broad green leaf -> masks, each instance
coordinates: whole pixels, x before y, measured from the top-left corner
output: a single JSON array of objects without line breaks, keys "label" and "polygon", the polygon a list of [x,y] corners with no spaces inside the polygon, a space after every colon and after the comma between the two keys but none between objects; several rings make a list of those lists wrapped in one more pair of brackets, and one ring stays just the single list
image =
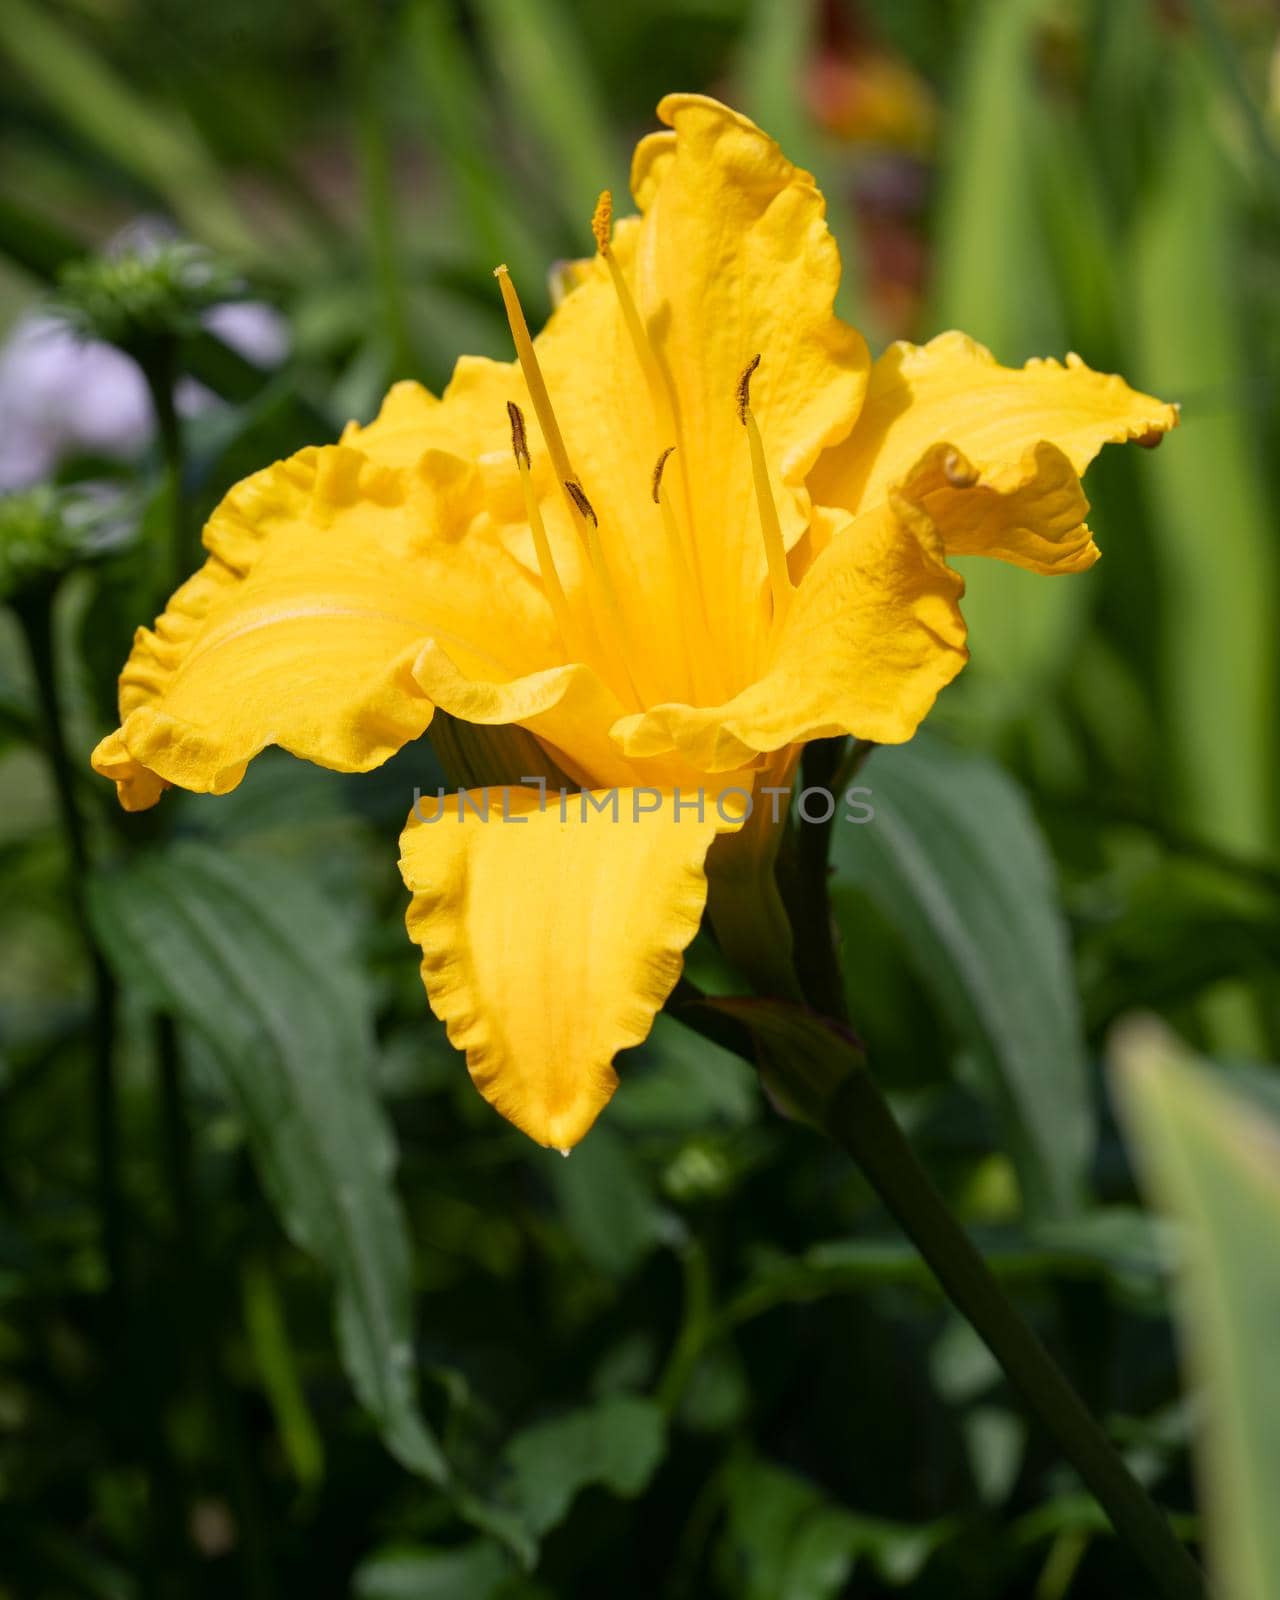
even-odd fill
[{"label": "broad green leaf", "polygon": [[866,1558],[883,1581],[896,1587],[912,1582],[950,1530],[944,1522],[913,1527],[853,1513],[832,1502],[816,1485],[795,1473],[758,1458],[742,1455],[727,1470],[728,1523],[721,1552],[726,1572],[734,1577],[732,1592],[742,1600],[833,1600],[843,1592],[857,1562]]},{"label": "broad green leaf", "polygon": [[876,815],[868,826],[835,826],[836,902],[852,918],[858,908],[844,890],[863,891],[900,936],[906,955],[934,995],[1001,1114],[1027,1205],[1037,1215],[1070,1213],[1080,1198],[1094,1139],[1093,1115],[1068,940],[1057,902],[1050,858],[1021,792],[1002,770],[987,759],[960,753],[933,739],[919,737],[908,746],[878,751],[864,773]]},{"label": "broad green leaf", "polygon": [[1223,1594],[1235,1600],[1274,1600],[1280,1589],[1280,1360],[1276,1360],[1280,1326],[1280,1116],[1268,1115],[1257,1096],[1240,1094],[1189,1054],[1177,1039],[1153,1021],[1131,1021],[1116,1032],[1114,1057],[1121,1099],[1134,1133],[1141,1172],[1161,1203],[1192,1226],[1180,1291],[1185,1352],[1192,1375],[1207,1386],[1200,1482],[1207,1510],[1209,1546]]},{"label": "broad green leaf", "polygon": [[340,917],[298,873],[257,858],[252,867],[208,846],[187,841],[94,881],[90,898],[95,930],[120,981],[198,1033],[216,1054],[247,1127],[262,1177],[291,1239],[326,1265],[335,1281],[339,1338],[345,1363],[364,1405],[377,1420],[390,1449],[404,1465],[441,1484],[448,1478],[448,1466],[417,1409],[412,1340],[409,1237],[393,1182],[393,1136],[372,1091],[373,1039],[369,997],[350,953]]},{"label": "broad green leaf", "polygon": [[666,1451],[666,1423],[663,1411],[652,1400],[621,1394],[605,1397],[592,1406],[524,1429],[509,1444],[503,1456],[512,1473],[512,1497],[536,1537],[546,1533],[563,1521],[579,1491],[599,1484],[622,1498],[633,1498],[644,1492]]},{"label": "broad green leaf", "polygon": [[1184,406],[1182,426],[1161,451],[1146,479],[1156,517],[1154,590],[1161,602],[1164,735],[1183,820],[1202,836],[1237,849],[1263,852],[1276,841],[1278,656],[1275,623],[1280,563],[1256,434],[1260,409],[1250,404],[1249,371],[1264,371],[1245,351],[1246,325],[1240,314],[1242,204],[1226,160],[1213,135],[1214,109],[1190,58],[1181,62],[1163,124],[1164,148],[1137,228],[1133,303],[1138,351],[1137,382]]}]

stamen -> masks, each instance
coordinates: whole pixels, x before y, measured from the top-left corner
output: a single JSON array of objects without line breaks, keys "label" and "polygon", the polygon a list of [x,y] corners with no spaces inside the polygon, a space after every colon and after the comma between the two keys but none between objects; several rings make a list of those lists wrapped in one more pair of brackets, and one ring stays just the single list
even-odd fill
[{"label": "stamen", "polygon": [[652,498],[655,504],[661,505],[661,487],[663,474],[667,460],[674,450],[676,446],[668,446],[657,459],[652,478]]},{"label": "stamen", "polygon": [[592,229],[599,253],[606,263],[627,331],[648,389],[656,432],[659,438],[674,436],[676,425],[672,398],[630,290],[612,249],[611,240],[612,206],[611,191],[601,191],[592,220]]},{"label": "stamen", "polygon": [[515,402],[507,401],[507,410],[511,426],[512,446],[519,471],[526,513],[534,543],[539,569],[566,656],[571,658],[574,654],[570,644],[572,633],[569,608],[556,568],[533,486],[525,420],[520,408]]},{"label": "stamen", "polygon": [[746,425],[750,402],[750,382],[762,359],[758,352],[748,364],[738,380],[736,392],[739,418],[743,425]]},{"label": "stamen", "polygon": [[736,388],[739,417],[747,432],[751,458],[753,479],[772,590],[774,624],[780,625],[787,613],[794,592],[787,565],[785,546],[770,482],[762,439],[750,405],[750,381],[762,358],[757,354],[743,371]]},{"label": "stamen", "polygon": [[[652,498],[659,507],[670,559],[675,573],[681,614],[679,621],[690,685],[697,704],[724,698],[724,689],[712,655],[712,665],[708,666],[707,659],[711,631],[701,587],[693,576],[689,551],[663,483],[665,465],[676,447],[670,445],[657,457],[652,480]],[[697,614],[692,619],[687,613],[691,604]]]},{"label": "stamen", "polygon": [[603,255],[607,254],[610,246],[612,217],[612,196],[610,190],[603,190],[598,198],[592,219],[592,230],[599,252]]},{"label": "stamen", "polygon": [[594,529],[598,528],[598,518],[589,500],[577,479],[566,479],[563,486],[580,514],[590,525]]},{"label": "stamen", "polygon": [[642,703],[627,659],[617,597],[603,554],[596,516],[574,472],[554,412],[548,391],[508,267],[504,263],[494,270],[501,291],[515,348],[538,420],[570,513],[570,520],[582,539],[588,570],[588,593],[600,601],[613,638],[612,652],[616,658],[622,678],[638,705]]},{"label": "stamen", "polygon": [[[576,479],[555,415],[549,394],[516,291],[507,267],[504,263],[495,269],[517,355],[543,435],[559,481],[565,486]],[[571,507],[578,505],[570,493]]]}]

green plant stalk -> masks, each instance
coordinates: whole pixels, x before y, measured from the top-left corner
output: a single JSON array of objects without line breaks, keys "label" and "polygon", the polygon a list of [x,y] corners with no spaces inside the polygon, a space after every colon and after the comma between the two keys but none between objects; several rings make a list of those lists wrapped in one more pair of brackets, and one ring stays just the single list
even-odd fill
[{"label": "green plant stalk", "polygon": [[[1118,1533],[1150,1575],[1162,1600],[1205,1600],[1204,1579],[1197,1564],[1176,1538],[1165,1516],[1141,1486],[1042,1343],[1013,1304],[920,1163],[866,1062],[827,1069],[827,1089],[816,1098],[811,1064],[784,1060],[775,1048],[769,1054],[770,1079],[799,1105],[809,1106],[809,1119],[856,1162],[876,1193],[921,1256],[947,1296],[984,1341],[1012,1384],[1096,1499]],[[712,1009],[686,980],[677,989],[672,1009],[689,1026],[750,1061],[757,1059],[750,1032],[740,1019]],[[664,1390],[693,1365],[683,1351],[683,1330],[662,1381]]]},{"label": "green plant stalk", "polygon": [[183,482],[185,470],[185,451],[182,427],[175,402],[176,350],[172,340],[164,339],[153,349],[136,356],[146,380],[154,411],[164,464],[169,522],[163,571],[161,602],[177,589],[190,573],[195,553],[188,548]]},{"label": "green plant stalk", "polygon": [[96,1178],[109,1283],[109,1307],[112,1324],[118,1328],[125,1282],[123,1208],[119,1172],[119,1138],[115,1060],[116,985],[89,926],[82,898],[90,863],[85,826],[77,798],[75,772],[66,743],[54,640],[54,602],[57,585],[50,583],[27,595],[17,609],[37,689],[45,748],[53,780],[71,871],[70,898],[91,966],[93,996],[92,1085]]},{"label": "green plant stalk", "polygon": [[864,1064],[847,1073],[827,1101],[820,1121],[825,1132],[857,1162],[873,1188],[920,1253],[951,1300],[983,1339],[1010,1381],[1059,1446],[1166,1600],[1205,1600],[1204,1580],[1196,1563],[1174,1535],[1163,1513],[1145,1492],[1041,1342],[1011,1302],[917,1158],[870,1070]]}]

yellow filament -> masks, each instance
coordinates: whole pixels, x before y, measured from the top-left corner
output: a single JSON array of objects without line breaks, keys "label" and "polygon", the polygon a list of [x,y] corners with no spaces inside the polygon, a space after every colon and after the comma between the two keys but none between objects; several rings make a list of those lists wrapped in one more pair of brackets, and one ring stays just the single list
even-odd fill
[{"label": "yellow filament", "polygon": [[584,543],[589,571],[588,591],[599,604],[611,634],[614,658],[637,705],[642,704],[627,658],[626,643],[617,596],[604,558],[596,516],[573,470],[515,288],[505,264],[495,269],[518,359],[575,529]]},{"label": "yellow filament", "polygon": [[674,437],[675,429],[672,399],[633,297],[611,247],[612,195],[605,189],[598,199],[592,222],[592,228],[600,255],[606,263],[628,333],[648,388],[657,438]]},{"label": "yellow filament", "polygon": [[511,424],[513,452],[518,466],[526,513],[533,540],[540,573],[567,659],[575,654],[570,646],[573,633],[568,603],[556,568],[532,481],[531,466],[523,415],[518,405],[510,401],[506,404]]},{"label": "yellow filament", "polygon": [[575,478],[536,354],[519,299],[507,267],[504,263],[495,269],[518,359],[527,384],[532,402],[558,478],[562,483]]},{"label": "yellow filament", "polygon": [[773,618],[775,626],[780,626],[788,612],[794,590],[790,578],[781,526],[773,497],[762,439],[750,405],[750,379],[761,361],[758,354],[744,371],[738,385],[738,401],[739,415],[747,433],[751,459],[753,480],[766,556],[773,600]]},{"label": "yellow filament", "polygon": [[[678,521],[663,480],[665,464],[674,447],[668,447],[659,459],[654,472],[652,497],[659,507],[670,559],[675,573],[680,601],[680,627],[694,703],[703,704],[724,698],[724,689],[714,664],[715,652],[707,648],[711,641],[710,624],[701,588],[693,574],[687,540]],[[691,618],[688,613],[690,600],[696,614]],[[708,654],[712,664],[708,667]]]}]

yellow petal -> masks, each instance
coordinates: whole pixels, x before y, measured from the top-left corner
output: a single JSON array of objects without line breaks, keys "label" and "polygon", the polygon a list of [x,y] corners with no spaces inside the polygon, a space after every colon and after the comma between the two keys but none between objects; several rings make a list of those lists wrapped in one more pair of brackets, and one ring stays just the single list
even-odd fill
[{"label": "yellow petal", "polygon": [[796,594],[769,666],[758,680],[725,704],[712,709],[670,704],[624,720],[613,730],[624,752],[634,758],[677,750],[686,760],[710,772],[729,771],[795,742],[846,733],[878,743],[899,743],[911,738],[941,689],[958,673],[967,658],[964,624],[957,605],[964,583],[946,564],[941,541],[929,518],[906,498],[895,494],[891,501],[855,519],[845,519],[807,571]]},{"label": "yellow petal", "polygon": [[1028,449],[1020,461],[978,468],[950,443],[933,446],[914,467],[902,491],[924,508],[941,535],[948,555],[986,555],[1047,575],[1085,571],[1100,555],[1084,519],[1089,507],[1072,461],[1055,445],[1043,441]]},{"label": "yellow petal", "polygon": [[[870,510],[907,477],[929,448],[946,443],[961,453],[983,478],[992,495],[969,500],[955,527],[943,493],[930,506],[949,549],[968,554],[990,554],[1040,570],[1077,570],[1088,542],[1063,538],[1061,518],[1065,488],[1058,456],[1033,453],[1040,442],[1054,446],[1078,477],[1106,443],[1153,442],[1178,423],[1177,409],[1131,389],[1120,377],[1095,373],[1074,355],[1065,363],[1035,359],[1019,370],[1001,367],[988,350],[962,334],[951,331],[920,347],[899,342],[875,363],[863,410],[851,437],[823,456],[809,482],[817,501],[855,511]],[[1035,507],[1056,519],[1049,527],[1024,526],[1025,537],[1009,538],[1009,527]],[[987,540],[975,512],[984,504],[995,516]],[[1066,561],[1055,561],[1046,546],[1075,548]],[[998,502],[1012,490],[1019,497],[1013,507]],[[953,530],[964,546],[952,546]]]},{"label": "yellow petal", "polygon": [[[491,790],[488,820],[474,814],[484,792],[443,801],[439,821],[410,820],[401,839],[401,872],[413,898],[406,917],[410,937],[423,949],[422,975],[432,1009],[441,1018],[482,1094],[498,1111],[540,1144],[568,1150],[585,1135],[618,1083],[612,1060],[618,1051],[643,1041],[682,969],[682,952],[697,931],[707,893],[703,860],[717,828],[714,814],[701,822],[687,811],[677,817],[671,798],[641,791],[643,811],[636,819],[636,791],[616,791],[618,819],[576,795],[567,798],[564,821],[554,795],[542,810],[536,789],[511,789],[503,795]],[[424,799],[419,815],[431,819],[435,803]]]},{"label": "yellow petal", "polygon": [[632,188],[643,216],[631,269],[635,298],[679,397],[680,455],[672,463],[688,482],[700,564],[710,605],[718,612],[730,681],[742,682],[756,661],[767,613],[757,602],[765,577],[765,555],[751,489],[747,440],[733,403],[737,379],[754,354],[762,357],[750,394],[774,477],[785,542],[793,545],[809,520],[804,481],[822,449],[847,436],[861,406],[869,364],[865,341],[831,310],[840,274],[839,252],[825,224],[825,203],[811,176],[791,164],[773,141],[744,117],[701,95],[671,95],[662,100],[657,114],[673,131],[648,136],[638,147],[632,169]]},{"label": "yellow petal", "polygon": [[[115,780],[125,808],[146,808],[170,784],[199,792],[223,793],[238,785],[251,758],[270,743],[337,771],[365,771],[380,764],[427,728],[433,708],[410,670],[428,637],[456,637],[489,654],[494,672],[510,675],[553,658],[550,618],[528,575],[491,543],[442,537],[465,526],[475,491],[470,467],[438,452],[427,452],[412,470],[377,465],[349,445],[310,449],[257,473],[230,491],[204,531],[210,559],[175,595],[154,630],[140,629],[120,683],[121,728],[94,751],[94,768]],[[497,593],[502,596],[503,629],[491,627]]]},{"label": "yellow petal", "polygon": [[569,775],[588,786],[635,783],[634,767],[624,761],[610,739],[609,730],[624,711],[618,699],[590,667],[582,664],[563,664],[519,677],[496,679],[483,663],[454,648],[451,653],[429,640],[413,663],[414,679],[431,701],[461,721],[489,726],[520,724],[549,746]]}]

